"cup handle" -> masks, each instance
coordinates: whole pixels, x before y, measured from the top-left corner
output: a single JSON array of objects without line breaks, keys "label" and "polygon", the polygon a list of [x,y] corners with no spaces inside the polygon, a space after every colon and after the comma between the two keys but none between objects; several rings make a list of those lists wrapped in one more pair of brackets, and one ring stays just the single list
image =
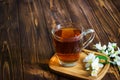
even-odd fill
[{"label": "cup handle", "polygon": [[86,48],[93,40],[95,36],[95,31],[92,29],[88,29],[83,32],[83,36],[88,35],[86,34],[91,34],[88,40],[83,43],[83,48]]}]

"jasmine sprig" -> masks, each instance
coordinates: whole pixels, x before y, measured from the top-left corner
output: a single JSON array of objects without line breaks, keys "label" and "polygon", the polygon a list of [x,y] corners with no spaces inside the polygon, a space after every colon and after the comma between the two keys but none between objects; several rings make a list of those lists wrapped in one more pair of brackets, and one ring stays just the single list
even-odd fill
[{"label": "jasmine sprig", "polygon": [[[95,56],[97,55],[94,55],[94,53],[90,53],[88,56],[87,55],[83,61],[83,62],[87,63],[85,64],[86,70],[90,70],[91,72],[91,76],[97,76],[99,68],[101,68],[105,65],[103,64],[110,63],[114,65],[117,65],[120,72],[120,49],[117,45],[117,43],[113,43],[109,42],[108,45],[101,45],[100,41],[99,43],[98,43],[94,45],[93,44],[94,49],[95,49],[99,52],[104,54],[110,58],[110,60],[108,60],[108,58],[104,56],[99,55]],[[102,63],[101,61],[102,59]]]},{"label": "jasmine sprig", "polygon": [[97,51],[107,55],[109,58],[110,56],[110,63],[114,65],[116,65],[120,67],[120,55],[119,57],[120,53],[120,50],[118,46],[117,47],[117,43],[113,43],[109,42],[108,45],[104,45],[102,46],[100,42],[96,44],[95,43],[94,47]]}]

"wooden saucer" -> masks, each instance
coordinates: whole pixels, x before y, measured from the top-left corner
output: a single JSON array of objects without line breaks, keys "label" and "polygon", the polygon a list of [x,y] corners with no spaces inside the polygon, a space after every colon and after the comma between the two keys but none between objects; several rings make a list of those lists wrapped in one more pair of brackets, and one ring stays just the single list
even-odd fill
[{"label": "wooden saucer", "polygon": [[84,64],[83,59],[91,52],[92,52],[96,55],[101,55],[106,56],[104,54],[89,50],[85,49],[84,48],[80,54],[80,58],[77,65],[73,67],[64,67],[59,64],[58,59],[55,55],[50,59],[49,65],[50,69],[52,69],[54,71],[62,74],[65,75],[73,76],[73,77],[85,79],[92,80],[101,80],[104,76],[108,70],[110,66],[110,64],[105,64],[103,68],[99,70],[97,77],[95,77],[91,76],[89,71],[85,70],[85,62]]}]

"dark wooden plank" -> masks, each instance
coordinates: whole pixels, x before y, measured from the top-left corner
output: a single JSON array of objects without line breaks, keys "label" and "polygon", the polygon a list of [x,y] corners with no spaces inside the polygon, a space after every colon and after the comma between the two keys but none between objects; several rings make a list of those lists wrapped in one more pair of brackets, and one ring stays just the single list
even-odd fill
[{"label": "dark wooden plank", "polygon": [[[51,57],[53,50],[53,49],[49,40],[51,40],[51,36],[49,35],[50,33],[50,26],[48,29],[46,22],[47,24],[44,13],[45,15],[43,8],[44,10],[44,4],[42,7],[42,4],[40,0],[36,0],[36,1],[25,2],[19,1],[19,11],[20,24],[21,28],[20,26],[21,38],[21,43],[23,58],[24,62],[36,63],[40,62],[40,59],[45,59],[45,58],[47,59]],[[47,5],[46,3],[45,5]]]},{"label": "dark wooden plank", "polygon": [[[24,69],[24,80],[32,80],[36,79],[40,80],[44,80],[48,79],[49,80],[54,79],[52,80],[57,80],[57,77],[53,74],[49,72],[48,63],[50,58],[53,54],[54,53],[52,44],[51,35],[51,25],[50,19],[51,19],[49,3],[47,0],[45,2],[44,0],[26,1],[22,0],[24,1],[18,1],[19,11],[20,35],[20,41],[21,45],[22,57]],[[32,65],[35,65],[37,62],[38,64],[38,66],[37,67]],[[27,64],[29,64],[29,65],[28,67]],[[32,64],[31,66],[30,64]]]},{"label": "dark wooden plank", "polygon": [[112,2],[119,12],[120,12],[120,3],[119,5],[120,1],[120,0],[111,0]]},{"label": "dark wooden plank", "polygon": [[17,2],[14,0],[2,0],[4,1],[0,1],[0,80],[23,80],[22,67],[21,51],[20,44],[19,30],[18,17],[18,13]]},{"label": "dark wooden plank", "polygon": [[[118,30],[119,26],[118,24],[120,23],[116,21],[118,21],[115,17],[114,13],[111,14],[110,8],[108,7],[108,3],[110,6],[110,3],[106,1],[107,2],[103,2],[102,0],[97,1],[99,2],[96,1],[95,3],[97,3],[94,5],[99,5],[95,7],[99,9],[96,10],[99,10],[99,14],[98,12],[94,12],[96,13],[96,16],[100,22],[104,32],[105,32],[105,35],[110,39],[106,42],[110,41],[111,42],[117,42],[116,36],[117,37],[116,35],[119,33],[115,32]],[[119,18],[118,16],[117,18]]]}]

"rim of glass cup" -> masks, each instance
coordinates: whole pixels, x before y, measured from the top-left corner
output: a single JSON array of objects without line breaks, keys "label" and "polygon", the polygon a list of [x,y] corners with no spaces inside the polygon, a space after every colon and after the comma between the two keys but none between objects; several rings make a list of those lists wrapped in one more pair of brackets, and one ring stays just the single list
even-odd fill
[{"label": "rim of glass cup", "polygon": [[[84,30],[82,26],[80,24],[79,26],[77,25],[76,27],[74,23],[66,24],[68,23],[65,24],[59,24],[55,26],[57,27],[52,28],[52,31],[51,31],[54,38],[60,41],[74,41],[82,38],[83,37],[82,33],[83,35],[83,30]],[[64,28],[74,28],[80,30],[80,34],[77,36],[69,38],[64,38],[64,39],[61,37],[57,35],[55,35],[55,32],[61,29],[63,29]],[[78,26],[78,27],[77,28],[77,26]]]}]

